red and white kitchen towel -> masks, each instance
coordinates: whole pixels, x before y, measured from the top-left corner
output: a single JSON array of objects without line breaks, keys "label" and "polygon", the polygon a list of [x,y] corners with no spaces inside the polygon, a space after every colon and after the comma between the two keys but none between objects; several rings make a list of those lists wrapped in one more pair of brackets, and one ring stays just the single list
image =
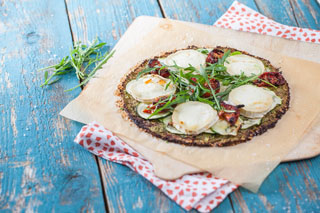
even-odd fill
[{"label": "red and white kitchen towel", "polygon": [[316,30],[304,28],[300,28],[281,24],[274,21],[246,6],[236,1],[234,1],[225,14],[222,15],[213,25],[217,27],[228,28],[236,30],[251,32],[257,33],[297,40],[308,42],[316,43],[320,43],[320,30]]},{"label": "red and white kitchen towel", "polygon": [[79,144],[94,154],[105,159],[128,166],[131,169],[137,172],[156,186],[169,197],[186,210],[190,210],[194,208],[201,212],[208,212],[221,203],[227,196],[230,193],[237,188],[237,186],[224,179],[215,178],[209,173],[202,173],[187,175],[172,181],[163,180],[154,175],[152,164],[123,141],[108,130],[94,122],[83,127],[75,139],[75,142]]},{"label": "red and white kitchen towel", "polygon": [[[92,123],[83,127],[74,141],[79,144],[94,154],[105,159],[128,166],[131,169],[137,172],[152,183],[183,208],[187,210],[194,208],[201,212],[209,212],[217,206],[226,198],[228,194],[235,190],[237,186],[224,179],[214,178],[210,173],[202,173],[187,175],[173,181],[162,180],[154,175],[152,164],[111,132],[107,130],[103,127],[96,123]],[[273,21],[240,3],[235,1],[223,16],[217,20],[214,26],[264,34],[298,40],[309,42],[320,43],[320,31],[309,29],[305,29],[283,25]]]}]

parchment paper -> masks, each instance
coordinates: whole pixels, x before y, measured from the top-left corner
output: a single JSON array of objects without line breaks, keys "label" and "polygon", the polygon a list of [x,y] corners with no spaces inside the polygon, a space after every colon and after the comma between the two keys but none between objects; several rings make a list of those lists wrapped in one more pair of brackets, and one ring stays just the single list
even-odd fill
[{"label": "parchment paper", "polygon": [[[60,113],[64,116],[85,123],[96,121],[123,138],[131,141],[133,146],[138,144],[154,151],[159,152],[203,170],[211,172],[216,176],[228,179],[234,183],[239,184],[255,192],[265,178],[291,150],[295,148],[301,138],[319,113],[320,92],[320,64],[281,55],[263,48],[258,48],[255,44],[256,40],[240,32],[241,36],[233,37],[229,34],[217,35],[214,27],[197,28],[183,23],[170,20],[161,20],[142,40],[125,53],[117,56],[117,60],[111,60],[86,87],[84,91]],[[222,45],[237,48],[270,60],[273,65],[281,66],[285,77],[288,81],[291,89],[291,108],[278,123],[275,128],[260,136],[256,137],[250,142],[231,147],[221,148],[208,148],[188,147],[164,142],[138,130],[138,128],[122,118],[115,104],[117,98],[113,95],[121,77],[132,67],[144,59],[178,48],[182,48],[189,45],[208,46]],[[146,158],[156,164],[162,158],[150,156]],[[264,38],[269,36],[260,36],[260,42],[264,42]]]}]

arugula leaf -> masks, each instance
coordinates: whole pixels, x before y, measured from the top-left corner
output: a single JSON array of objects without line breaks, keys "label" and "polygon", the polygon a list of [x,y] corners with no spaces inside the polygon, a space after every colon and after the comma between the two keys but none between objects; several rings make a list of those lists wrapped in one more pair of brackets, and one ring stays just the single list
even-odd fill
[{"label": "arugula leaf", "polygon": [[[167,100],[168,100],[165,105],[154,111],[148,118],[150,118],[155,115],[162,111],[163,110],[167,109],[174,105],[185,102],[190,98],[190,96],[185,94],[181,95],[177,94],[178,95],[173,95],[168,98]],[[159,103],[160,102],[156,103],[159,104]]]},{"label": "arugula leaf", "polygon": [[200,48],[196,50],[203,54],[208,55],[209,54],[209,50],[208,49]]},{"label": "arugula leaf", "polygon": [[[58,81],[63,78],[61,76],[71,72],[74,72],[81,83],[75,87],[64,91],[70,91],[87,83],[94,75],[98,69],[101,69],[102,65],[106,63],[113,55],[114,51],[110,53],[108,52],[102,53],[106,43],[98,43],[98,37],[93,42],[88,45],[83,44],[80,41],[76,43],[75,42],[72,50],[70,50],[70,55],[62,58],[60,62],[54,65],[43,68],[37,71],[44,71],[44,82],[39,86],[41,87],[50,85]],[[49,72],[53,73],[49,77]]]},{"label": "arugula leaf", "polygon": [[200,73],[203,77],[208,85],[211,91],[213,97],[215,101],[216,105],[219,111],[221,108],[220,103],[217,98],[215,94],[215,92],[211,86],[210,81],[209,81],[207,73],[206,73],[204,68],[202,67],[204,66],[200,66]]},{"label": "arugula leaf", "polygon": [[136,78],[137,80],[143,75],[147,73],[149,73],[157,69],[156,67],[152,68],[148,68],[150,67],[146,68],[140,72],[138,74]]},{"label": "arugula leaf", "polygon": [[243,54],[239,51],[235,51],[231,53],[230,56],[238,55]]}]

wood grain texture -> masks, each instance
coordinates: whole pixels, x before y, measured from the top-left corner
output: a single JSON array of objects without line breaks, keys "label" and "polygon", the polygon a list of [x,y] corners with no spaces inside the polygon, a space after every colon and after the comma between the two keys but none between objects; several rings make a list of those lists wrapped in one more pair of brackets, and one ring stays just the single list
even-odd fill
[{"label": "wood grain texture", "polygon": [[[211,25],[222,15],[223,15],[233,2],[234,1],[222,0],[218,0],[212,1],[208,0],[204,1],[200,0],[159,0],[160,4],[164,12],[165,17],[173,19],[194,22]],[[239,2],[245,4],[253,9],[256,9],[256,6],[253,0],[240,0]]]},{"label": "wood grain texture", "polygon": [[[231,200],[235,212],[283,212],[294,211],[302,212],[309,211],[319,212],[319,190],[320,186],[319,179],[319,169],[320,156],[312,159],[290,163],[281,164],[264,182],[258,194],[254,194],[243,189],[238,190],[229,196]],[[266,16],[284,24],[305,27],[314,26],[314,23],[318,23],[318,6],[310,6],[309,2],[303,4],[299,1],[296,7],[294,2],[284,1],[256,1],[247,2],[239,1],[260,12]],[[182,20],[198,22],[206,24],[213,24],[227,9],[231,5],[230,1],[179,1],[160,0],[161,4],[165,14],[172,18]],[[219,10],[213,14],[218,15],[208,15],[208,8],[213,8]],[[297,23],[295,18],[298,17],[293,11],[300,11],[300,16],[306,18],[302,19],[297,18]],[[317,4],[313,0],[312,5]],[[319,29],[317,25],[314,29]],[[310,23],[304,25],[301,23]]]},{"label": "wood grain texture", "polygon": [[290,1],[294,12],[298,26],[300,26],[306,28],[316,29],[320,30],[320,4],[315,1],[317,0],[292,0]]},{"label": "wood grain texture", "polygon": [[[79,90],[65,94],[63,90],[77,84],[76,80],[71,76],[47,89],[38,88],[42,81],[42,73],[37,73],[35,69],[52,64],[67,53],[72,43],[72,36],[76,40],[89,41],[98,36],[112,47],[116,43],[136,16],[143,15],[161,16],[161,10],[156,0],[84,1],[66,0],[66,6],[63,0],[51,1],[0,1],[0,108],[1,114],[0,129],[1,133],[0,148],[0,211],[8,212],[12,211],[65,212],[93,211],[100,212],[106,211],[97,165],[93,156],[72,142],[74,137],[80,129],[81,125],[58,117],[58,113],[68,102],[78,95]],[[217,208],[214,212],[246,212],[250,211],[267,212],[319,212],[320,206],[320,173],[319,169],[320,157],[308,160],[282,164],[266,180],[258,194],[254,194],[242,189],[236,191]],[[183,210],[147,181],[126,167],[110,162],[99,160],[107,202],[110,212],[183,212]],[[279,1],[243,0],[241,2],[271,18],[284,24],[319,29],[320,8],[315,0],[283,0]],[[207,1],[197,0],[158,0],[166,17],[188,21],[211,24],[221,16],[233,2],[228,0]],[[71,29],[69,28],[67,15],[69,15]]]},{"label": "wood grain texture", "polygon": [[259,12],[268,17],[276,21],[277,22],[287,25],[293,26],[297,26],[297,25],[294,13],[290,3],[288,0],[268,1],[259,0],[255,0]]},{"label": "wood grain texture", "polygon": [[61,82],[55,84],[50,88],[43,89],[39,87],[43,79],[43,73],[37,72],[36,69],[58,62],[58,59],[66,55],[72,45],[71,36],[63,0],[52,1],[33,0],[35,1],[1,1],[0,16],[0,107],[1,114],[0,127],[1,134],[0,145],[0,212],[45,212],[98,211],[105,210],[98,169],[94,158],[89,153],[72,142],[80,127],[77,123],[68,121],[58,116],[58,112],[79,93],[79,90],[69,93],[62,92],[63,90],[76,85],[78,81],[71,75]]},{"label": "wood grain texture", "polygon": [[102,41],[106,41],[111,47],[113,47],[125,31],[136,17],[143,15],[156,16],[161,17],[161,12],[156,0],[149,1],[145,0],[140,1],[136,0],[126,1],[128,0],[97,0],[93,2],[84,0],[66,0],[70,23],[74,39],[84,41],[90,41],[98,36]]},{"label": "wood grain texture", "polygon": [[[320,186],[319,180],[320,180],[319,172],[320,156],[312,159],[288,163],[280,164],[266,180],[261,187],[258,194],[253,194],[243,189],[238,190],[238,191],[230,196],[232,200],[233,205],[236,212],[242,212],[248,208],[252,211],[267,212],[282,211],[286,212],[290,211],[305,212],[318,212],[320,208],[319,190]],[[256,0],[257,7],[262,14],[283,24],[308,28],[319,29],[319,25],[315,26],[319,21],[319,7],[315,1],[304,2],[300,1],[264,1]],[[297,10],[299,14],[296,13]]]},{"label": "wood grain texture", "polygon": [[[98,35],[100,39],[108,43],[112,47],[120,38],[134,19],[136,17],[142,15],[157,16],[161,16],[160,8],[156,1],[95,1],[95,4],[92,4],[87,1],[73,1],[69,0],[67,3],[68,12],[70,19],[71,27],[75,40],[90,40],[94,38]],[[99,163],[104,184],[104,187],[108,209],[111,212],[181,212],[182,210],[179,206],[165,196],[163,193],[142,177],[125,166],[99,159]]]}]

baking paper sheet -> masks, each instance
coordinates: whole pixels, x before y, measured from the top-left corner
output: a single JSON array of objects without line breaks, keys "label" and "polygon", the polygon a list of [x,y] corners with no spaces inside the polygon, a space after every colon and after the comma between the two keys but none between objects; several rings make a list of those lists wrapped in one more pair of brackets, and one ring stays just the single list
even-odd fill
[{"label": "baking paper sheet", "polygon": [[[185,23],[169,20],[161,20],[145,37],[138,39],[141,43],[131,44],[133,46],[122,54],[115,54],[114,58],[101,70],[97,73],[97,77],[90,82],[82,93],[60,113],[64,116],[85,123],[96,121],[123,138],[130,139],[132,147],[136,144],[164,154],[197,168],[211,172],[216,176],[228,179],[234,183],[239,184],[253,191],[257,191],[261,183],[288,153],[296,147],[299,141],[319,113],[320,92],[320,65],[316,63],[286,56],[264,48],[260,48],[258,44],[271,40],[269,36],[254,35],[225,30],[225,34],[213,27],[191,26]],[[134,125],[123,119],[115,103],[119,98],[113,95],[121,79],[131,68],[143,60],[177,48],[183,48],[189,45],[206,46],[230,46],[270,60],[273,65],[280,67],[291,88],[291,105],[289,110],[278,123],[275,128],[260,136],[256,137],[249,142],[231,147],[219,148],[209,148],[189,147],[165,142],[155,138],[141,131]],[[145,157],[154,164],[161,163],[161,157],[157,156]],[[281,39],[276,41],[281,46]]]}]

